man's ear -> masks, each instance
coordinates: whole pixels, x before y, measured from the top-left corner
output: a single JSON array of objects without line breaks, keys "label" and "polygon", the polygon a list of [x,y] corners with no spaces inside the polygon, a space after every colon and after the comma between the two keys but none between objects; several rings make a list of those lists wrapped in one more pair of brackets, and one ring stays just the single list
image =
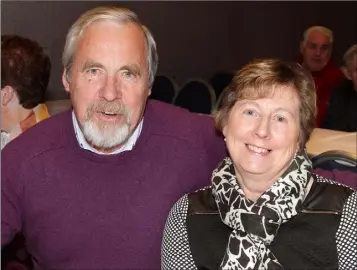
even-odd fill
[{"label": "man's ear", "polygon": [[70,92],[70,89],[68,79],[67,72],[68,72],[67,68],[65,68],[62,75],[62,82],[66,91],[69,92]]},{"label": "man's ear", "polygon": [[13,99],[16,94],[14,88],[8,85],[5,86],[5,87],[1,89],[1,102],[3,106],[5,106],[9,104]]},{"label": "man's ear", "polygon": [[348,69],[344,66],[343,67],[342,65],[341,70],[346,78],[350,80],[352,80],[352,76],[351,78],[349,71],[348,73]]}]

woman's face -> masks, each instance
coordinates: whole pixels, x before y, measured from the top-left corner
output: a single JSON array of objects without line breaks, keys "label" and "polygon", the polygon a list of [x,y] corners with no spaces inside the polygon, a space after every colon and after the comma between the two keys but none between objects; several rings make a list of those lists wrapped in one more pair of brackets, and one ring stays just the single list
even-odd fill
[{"label": "woman's face", "polygon": [[243,100],[237,101],[230,112],[226,126],[223,129],[223,133],[226,138],[227,147],[236,170],[243,177],[256,176],[264,176],[269,181],[278,178],[289,165],[295,153],[298,151],[300,126],[299,99],[294,89],[284,86],[277,86],[272,97],[254,100]]}]

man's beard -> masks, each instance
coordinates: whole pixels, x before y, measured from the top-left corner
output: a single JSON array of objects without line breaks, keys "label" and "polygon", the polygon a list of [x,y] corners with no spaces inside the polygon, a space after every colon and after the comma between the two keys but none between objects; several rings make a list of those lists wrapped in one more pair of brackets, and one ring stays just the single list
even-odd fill
[{"label": "man's beard", "polygon": [[[120,102],[108,102],[104,100],[101,100],[94,103],[88,108],[86,113],[86,117],[83,124],[83,133],[87,141],[91,143],[94,147],[108,149],[118,146],[126,142],[129,137],[130,133],[130,116],[128,111],[126,107]],[[93,115],[96,113],[103,113],[105,112],[124,116],[124,123],[111,122],[101,121],[93,121]]]}]

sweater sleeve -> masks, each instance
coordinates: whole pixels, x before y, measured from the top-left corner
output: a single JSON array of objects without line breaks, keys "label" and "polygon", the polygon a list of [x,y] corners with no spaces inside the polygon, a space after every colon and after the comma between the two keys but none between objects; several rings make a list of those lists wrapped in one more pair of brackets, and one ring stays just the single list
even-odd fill
[{"label": "sweater sleeve", "polygon": [[338,259],[339,270],[344,270],[357,269],[357,192],[354,192],[348,199],[345,204],[343,210],[341,220],[336,236]]},{"label": "sweater sleeve", "polygon": [[172,208],[170,212],[165,226],[163,239],[162,243],[161,262],[161,268],[166,270],[167,269],[173,269],[178,270],[182,269],[189,270],[195,270],[197,269],[193,260],[190,249],[186,225],[186,219],[188,208],[188,199],[187,194],[180,199],[176,203]]},{"label": "sweater sleeve", "polygon": [[1,167],[1,237],[1,246],[3,247],[11,242],[15,234],[21,231],[22,227],[22,219],[21,215],[22,211],[23,186],[21,183],[21,168],[23,165],[16,157],[20,156],[14,151],[10,152],[6,146],[1,154],[2,154]]}]

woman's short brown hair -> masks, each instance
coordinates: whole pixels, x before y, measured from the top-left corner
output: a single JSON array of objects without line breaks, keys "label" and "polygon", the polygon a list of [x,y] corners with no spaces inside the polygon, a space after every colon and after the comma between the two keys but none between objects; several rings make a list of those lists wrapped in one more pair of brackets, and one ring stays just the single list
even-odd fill
[{"label": "woman's short brown hair", "polygon": [[253,100],[270,97],[274,94],[274,89],[278,86],[286,86],[295,90],[299,98],[300,106],[300,132],[299,141],[300,149],[303,149],[310,136],[311,132],[315,127],[315,120],[317,111],[316,106],[316,91],[314,82],[312,77],[303,67],[296,63],[285,62],[277,59],[265,59],[261,60],[256,60],[246,65],[238,71],[229,86],[222,101],[222,104],[215,115],[216,127],[222,131],[227,122],[229,114],[237,101],[247,99]]}]

